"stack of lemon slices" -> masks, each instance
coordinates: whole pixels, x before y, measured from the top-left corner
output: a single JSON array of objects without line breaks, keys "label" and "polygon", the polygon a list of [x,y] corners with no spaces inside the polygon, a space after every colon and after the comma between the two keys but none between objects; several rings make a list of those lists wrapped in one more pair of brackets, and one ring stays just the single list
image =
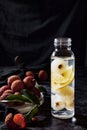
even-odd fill
[{"label": "stack of lemon slices", "polygon": [[51,91],[55,93],[56,94],[56,98],[54,97],[52,97],[52,105],[55,110],[58,110],[62,108],[67,108],[65,109],[72,110],[74,107],[74,89],[71,85],[72,81],[73,83],[74,77],[74,69],[72,65],[69,66],[66,60],[65,62],[63,59],[59,58],[60,59],[56,59],[52,61],[51,66]]}]

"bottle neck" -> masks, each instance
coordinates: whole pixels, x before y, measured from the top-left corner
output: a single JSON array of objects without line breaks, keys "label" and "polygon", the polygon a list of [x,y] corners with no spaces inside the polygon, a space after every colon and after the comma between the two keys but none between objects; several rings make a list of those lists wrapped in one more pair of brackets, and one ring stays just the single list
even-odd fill
[{"label": "bottle neck", "polygon": [[57,45],[59,46],[54,46],[55,48],[55,50],[71,50],[71,46],[61,45]]},{"label": "bottle neck", "polygon": [[54,40],[54,44],[55,50],[71,50],[71,38],[55,38]]}]

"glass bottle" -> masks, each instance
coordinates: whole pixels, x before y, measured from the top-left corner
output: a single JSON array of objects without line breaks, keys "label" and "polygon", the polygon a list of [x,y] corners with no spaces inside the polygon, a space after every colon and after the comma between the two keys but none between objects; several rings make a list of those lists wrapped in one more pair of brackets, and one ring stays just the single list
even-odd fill
[{"label": "glass bottle", "polygon": [[71,38],[68,38],[65,37],[61,38],[55,38],[54,41],[54,48],[55,48],[51,56],[51,114],[55,117],[62,119],[66,119],[70,118],[74,116],[74,102],[75,94],[74,96],[75,90],[75,62],[75,58],[74,54],[71,49]]}]

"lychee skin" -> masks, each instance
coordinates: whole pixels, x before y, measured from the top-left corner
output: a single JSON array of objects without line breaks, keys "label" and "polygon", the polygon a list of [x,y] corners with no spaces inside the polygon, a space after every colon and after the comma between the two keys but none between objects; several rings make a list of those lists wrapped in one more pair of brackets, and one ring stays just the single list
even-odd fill
[{"label": "lychee skin", "polygon": [[13,75],[9,77],[8,76],[7,82],[10,87],[12,83],[12,82],[16,80],[21,80],[21,78],[17,75]]},{"label": "lychee skin", "polygon": [[14,93],[13,92],[13,91],[9,89],[7,91],[6,89],[0,97],[0,100],[5,100],[6,97]]},{"label": "lychee skin", "polygon": [[5,124],[9,129],[14,130],[18,130],[19,128],[19,126],[13,122],[13,115],[14,114],[10,113],[5,117]]},{"label": "lychee skin", "polygon": [[13,94],[17,95],[21,95],[21,92],[18,92],[18,91]]},{"label": "lychee skin", "polygon": [[6,115],[5,120],[4,122],[7,127],[12,130],[20,130],[25,128],[26,126],[26,122],[27,124],[25,117],[21,114],[20,113],[13,115],[12,113],[8,113],[10,114]]},{"label": "lychee skin", "polygon": [[10,89],[8,89],[4,91],[4,93],[8,93],[13,94],[13,91]]},{"label": "lychee skin", "polygon": [[31,71],[26,71],[25,75],[28,76],[32,76],[34,79],[34,73]]},{"label": "lychee skin", "polygon": [[16,80],[12,82],[11,86],[11,90],[14,92],[21,91],[24,87],[23,82],[20,80]]},{"label": "lychee skin", "polygon": [[5,85],[1,87],[0,90],[0,97],[2,95],[5,90],[9,89],[9,86],[7,85]]},{"label": "lychee skin", "polygon": [[39,89],[38,89],[34,87],[31,89],[31,93],[32,91],[36,96],[40,97],[40,93]]},{"label": "lychee skin", "polygon": [[13,118],[14,123],[20,126],[21,129],[22,127],[22,129],[26,127],[26,120],[24,116],[22,115],[24,114],[19,113],[17,114],[15,114]]},{"label": "lychee skin", "polygon": [[38,118],[36,117],[32,117],[31,121],[36,123],[37,121],[38,123]]},{"label": "lychee skin", "polygon": [[32,76],[28,76],[23,79],[23,80],[25,87],[25,88],[29,90],[35,86],[36,81]]},{"label": "lychee skin", "polygon": [[43,81],[47,80],[48,79],[48,75],[46,71],[44,70],[40,70],[38,74],[38,78]]}]

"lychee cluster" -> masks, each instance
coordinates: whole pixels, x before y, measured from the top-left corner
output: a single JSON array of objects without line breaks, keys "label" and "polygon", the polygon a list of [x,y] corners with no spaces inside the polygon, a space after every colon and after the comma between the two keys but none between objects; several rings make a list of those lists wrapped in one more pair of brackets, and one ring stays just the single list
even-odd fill
[{"label": "lychee cluster", "polygon": [[[27,91],[31,92],[37,96],[39,100],[40,94],[40,90],[36,87],[37,81],[35,75],[32,71],[26,71],[24,77],[22,78],[18,75],[12,75],[7,78],[7,84],[2,86],[1,88],[0,86],[0,101],[2,101],[6,99],[6,98],[12,94],[17,95],[22,95],[22,90],[25,89]],[[14,115],[13,113],[8,113],[10,114],[6,115],[5,120],[5,124],[9,129],[16,130],[24,129],[26,127],[27,121],[26,116],[24,114],[18,113]],[[46,71],[42,70],[40,70],[38,74],[38,79],[42,81],[44,81],[48,79],[48,75]],[[35,121],[36,119],[37,118],[32,118],[32,121]],[[15,103],[16,102],[12,102],[13,106]],[[22,102],[17,102],[20,103],[24,103]],[[9,103],[11,103],[10,101]]]},{"label": "lychee cluster", "polygon": [[[33,93],[37,96],[40,97],[40,92],[35,86],[36,82],[37,82],[35,78],[35,74],[31,71],[26,71],[25,74],[24,78],[22,80],[19,75],[10,75],[12,76],[8,77],[7,82],[7,84],[1,87],[0,88],[0,101],[3,100],[5,100],[6,97],[12,94],[21,94],[21,90],[23,89],[27,89],[29,91]],[[41,80],[46,80],[48,77],[47,72],[43,70],[40,70],[38,74],[38,78]]]}]

